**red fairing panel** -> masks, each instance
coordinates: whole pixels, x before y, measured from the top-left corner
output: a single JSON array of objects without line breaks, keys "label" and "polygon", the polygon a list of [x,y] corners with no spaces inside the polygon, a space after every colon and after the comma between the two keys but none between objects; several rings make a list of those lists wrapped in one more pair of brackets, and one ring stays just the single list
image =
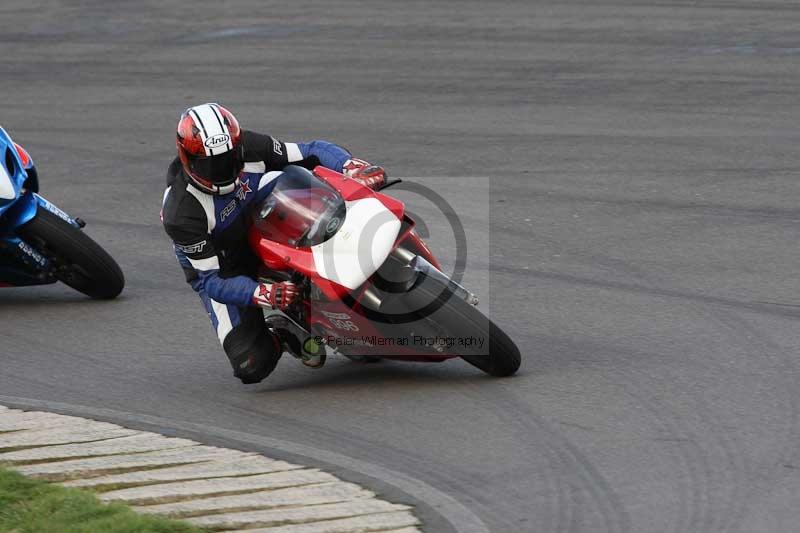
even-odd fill
[{"label": "red fairing panel", "polygon": [[365,198],[374,197],[376,198],[399,219],[402,219],[405,211],[403,202],[371,190],[355,181],[346,177],[342,174],[322,166],[317,166],[313,171],[315,175],[324,180],[341,194],[346,201],[352,201]]},{"label": "red fairing panel", "polygon": [[33,166],[32,159],[26,150],[20,145],[14,142],[14,146],[16,150],[21,161],[22,165],[24,169],[28,169]]}]

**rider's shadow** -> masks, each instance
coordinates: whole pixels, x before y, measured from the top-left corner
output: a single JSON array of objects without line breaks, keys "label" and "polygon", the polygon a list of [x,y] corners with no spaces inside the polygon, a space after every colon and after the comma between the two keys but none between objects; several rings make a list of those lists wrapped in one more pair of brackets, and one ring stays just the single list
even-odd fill
[{"label": "rider's shadow", "polygon": [[[255,393],[271,393],[301,390],[335,388],[340,389],[344,387],[356,389],[373,390],[377,387],[384,388],[396,387],[401,388],[413,384],[416,391],[430,387],[439,389],[449,383],[469,381],[480,382],[497,379],[478,372],[464,362],[456,359],[439,363],[415,363],[400,361],[382,361],[377,363],[359,364],[344,359],[340,361],[336,358],[328,361],[324,367],[317,372],[304,368],[291,369],[291,373],[283,372],[275,372],[258,387],[251,390]],[[284,364],[294,362],[288,360],[289,356],[284,355]]]},{"label": "rider's shadow", "polygon": [[100,305],[108,304],[109,302],[94,300],[76,292],[67,290],[54,292],[51,285],[47,292],[39,291],[30,287],[10,288],[0,288],[0,308],[6,307],[45,308],[54,305],[64,305],[77,304]]}]

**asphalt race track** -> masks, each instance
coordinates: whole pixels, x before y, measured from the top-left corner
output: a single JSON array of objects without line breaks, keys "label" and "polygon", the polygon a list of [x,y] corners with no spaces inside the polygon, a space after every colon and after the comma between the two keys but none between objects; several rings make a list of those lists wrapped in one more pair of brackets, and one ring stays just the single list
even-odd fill
[{"label": "asphalt race track", "polygon": [[[118,259],[128,279],[123,297],[111,303],[89,301],[64,286],[0,290],[0,401],[9,405],[34,405],[152,427],[321,465],[418,508],[430,531],[554,532],[791,531],[800,523],[798,223],[800,219],[800,4],[782,0],[460,2],[212,2],[194,3],[60,2],[5,0],[0,9],[6,27],[0,36],[0,123],[31,152],[39,167],[44,196],[88,222],[87,231]],[[459,360],[439,365],[384,363],[364,366],[337,359],[315,372],[286,357],[266,383],[246,388],[235,379],[196,296],[184,282],[158,218],[165,170],[174,152],[174,126],[181,109],[209,100],[226,104],[246,126],[289,140],[329,139],[441,193],[462,215],[470,247],[466,280],[523,350],[523,368],[514,379],[492,380]],[[452,253],[446,226],[429,222],[434,247],[442,257]],[[401,195],[417,213],[437,216],[425,199]]]}]

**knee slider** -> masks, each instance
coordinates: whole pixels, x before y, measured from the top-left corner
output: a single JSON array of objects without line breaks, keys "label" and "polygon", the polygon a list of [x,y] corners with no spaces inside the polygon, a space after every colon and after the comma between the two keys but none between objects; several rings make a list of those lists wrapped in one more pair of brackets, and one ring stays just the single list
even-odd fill
[{"label": "knee slider", "polygon": [[[233,369],[234,376],[238,378],[245,384],[259,383],[273,371],[281,352],[276,352],[273,340],[267,332],[262,332],[247,342],[238,342],[235,336],[230,345],[225,347]],[[224,344],[228,344],[228,338]]]}]

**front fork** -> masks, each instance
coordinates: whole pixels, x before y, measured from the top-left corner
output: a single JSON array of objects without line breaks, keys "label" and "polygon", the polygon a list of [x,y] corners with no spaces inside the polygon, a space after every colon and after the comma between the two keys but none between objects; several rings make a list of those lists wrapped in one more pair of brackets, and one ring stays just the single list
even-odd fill
[{"label": "front fork", "polygon": [[85,226],[85,222],[78,218],[73,218],[51,202],[36,193],[24,191],[17,202],[8,210],[4,213],[0,225],[0,281],[0,285],[23,286],[54,283],[57,279],[53,273],[55,269],[54,262],[39,250],[34,243],[27,242],[20,237],[17,230],[34,218],[39,209],[45,209],[79,229]]}]

